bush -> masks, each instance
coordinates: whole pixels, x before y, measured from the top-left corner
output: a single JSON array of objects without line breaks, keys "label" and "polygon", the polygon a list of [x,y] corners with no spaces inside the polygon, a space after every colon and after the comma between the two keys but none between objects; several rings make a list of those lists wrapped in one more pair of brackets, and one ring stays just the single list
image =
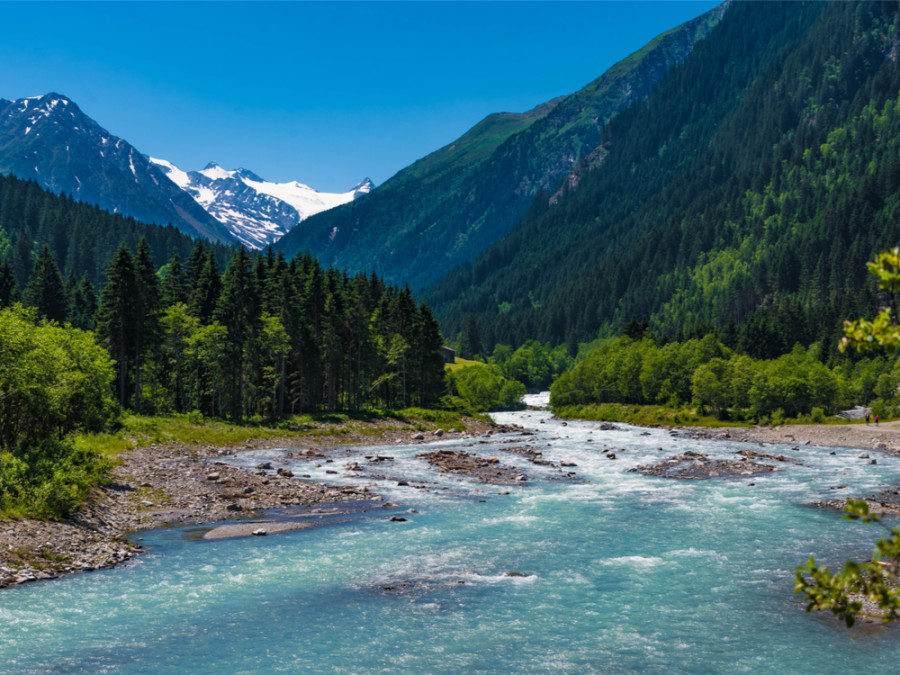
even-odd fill
[{"label": "bush", "polygon": [[450,373],[449,380],[451,395],[460,397],[468,408],[479,411],[493,411],[522,409],[525,405],[520,401],[527,391],[522,383],[504,377],[497,366],[479,365],[466,367]]},{"label": "bush", "polygon": [[68,518],[88,496],[91,490],[105,479],[111,467],[110,461],[91,450],[77,447],[70,441],[45,441],[37,445],[19,446],[13,452],[0,454],[0,512],[57,520]]}]

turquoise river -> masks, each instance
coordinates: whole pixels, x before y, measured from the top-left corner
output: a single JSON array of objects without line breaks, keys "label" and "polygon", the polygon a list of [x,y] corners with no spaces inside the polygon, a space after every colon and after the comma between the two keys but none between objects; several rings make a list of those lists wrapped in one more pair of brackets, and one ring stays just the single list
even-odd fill
[{"label": "turquoise river", "polygon": [[[496,415],[498,421],[521,424],[535,434],[442,440],[433,446],[456,448],[518,466],[529,477],[525,486],[497,487],[436,473],[417,456],[423,445],[359,449],[359,463],[374,452],[395,457],[390,470],[411,484],[354,478],[342,468],[353,456],[314,468],[297,460],[296,468],[334,484],[364,483],[398,505],[337,518],[320,527],[271,536],[213,541],[198,539],[204,528],[170,528],[141,534],[148,553],[124,567],[0,591],[0,673],[900,673],[900,626],[863,625],[849,630],[826,614],[805,614],[801,600],[791,594],[795,567],[813,554],[829,564],[870,553],[879,530],[810,506],[816,500],[850,492],[862,495],[900,481],[900,459],[878,455],[873,467],[853,449],[774,446],[765,449],[801,460],[772,474],[751,478],[680,481],[626,472],[689,449],[722,458],[731,457],[743,444],[679,439],[664,429],[600,431],[598,423],[557,421],[541,410]],[[575,463],[578,482],[559,480],[561,474],[502,448],[525,443],[542,451],[546,460]],[[281,456],[281,450],[240,453],[227,461],[247,466]],[[402,515],[408,522],[389,522],[389,515]],[[615,462],[600,450],[616,448]]]}]

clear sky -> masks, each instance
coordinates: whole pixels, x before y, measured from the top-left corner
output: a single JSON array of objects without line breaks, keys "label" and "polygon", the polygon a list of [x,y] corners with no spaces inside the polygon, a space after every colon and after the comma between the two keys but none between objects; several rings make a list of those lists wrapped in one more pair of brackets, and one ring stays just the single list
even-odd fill
[{"label": "clear sky", "polygon": [[212,160],[229,169],[244,167],[271,181],[299,180],[321,191],[344,191],[367,176],[379,185],[406,165],[452,141],[491,112],[522,112],[554,97],[574,92],[659,34],[712,8],[717,1],[614,2],[149,2],[0,2],[3,30],[0,40],[0,98],[13,99],[55,91],[71,98],[102,126],[149,155],[168,159],[184,170],[197,170]]}]

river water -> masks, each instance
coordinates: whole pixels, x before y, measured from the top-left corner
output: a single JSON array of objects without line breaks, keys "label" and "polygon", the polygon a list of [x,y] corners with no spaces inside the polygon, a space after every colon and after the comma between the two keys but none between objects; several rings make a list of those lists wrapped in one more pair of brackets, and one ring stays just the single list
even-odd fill
[{"label": "river water", "polygon": [[[296,470],[335,484],[370,484],[399,506],[336,519],[325,526],[273,536],[214,541],[198,540],[203,528],[173,528],[141,534],[149,553],[125,567],[0,591],[0,673],[234,673],[501,673],[895,673],[900,642],[898,627],[864,625],[849,631],[826,614],[809,615],[791,593],[795,566],[813,554],[827,563],[868,554],[879,531],[806,505],[850,490],[859,495],[900,481],[900,460],[881,456],[873,467],[852,449],[770,446],[765,450],[801,460],[773,474],[751,478],[679,481],[628,473],[626,469],[690,450],[728,458],[744,444],[677,439],[665,431],[621,426],[619,431],[599,431],[597,423],[569,422],[566,427],[543,411],[496,414],[497,421],[523,425],[535,435],[440,441],[438,447],[457,448],[519,466],[529,479],[527,486],[497,487],[436,473],[416,456],[422,445],[358,450],[360,455],[393,455],[390,472],[409,478],[409,486],[327,473],[349,460],[319,466],[297,463]],[[560,480],[560,473],[502,449],[526,443],[542,451],[545,459],[576,463],[577,482]],[[249,451],[228,460],[246,466],[280,455],[279,451]],[[617,460],[606,459],[603,448],[616,448]],[[402,514],[409,522],[388,522],[390,514]]]}]

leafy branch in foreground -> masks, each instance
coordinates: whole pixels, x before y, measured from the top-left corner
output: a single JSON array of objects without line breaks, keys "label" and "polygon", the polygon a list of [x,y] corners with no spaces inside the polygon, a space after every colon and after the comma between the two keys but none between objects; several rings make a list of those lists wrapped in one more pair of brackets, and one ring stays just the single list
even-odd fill
[{"label": "leafy branch in foreground", "polygon": [[861,352],[883,350],[892,353],[900,346],[900,315],[898,311],[897,297],[900,292],[900,247],[896,247],[891,250],[880,252],[872,262],[867,263],[869,271],[878,278],[878,287],[888,294],[888,305],[871,321],[864,319],[844,322],[844,335],[838,347],[842,352],[851,347]]},{"label": "leafy branch in foreground", "polygon": [[889,532],[889,536],[881,539],[877,542],[871,561],[860,563],[848,561],[841,572],[834,573],[827,567],[817,566],[812,556],[806,564],[797,567],[794,593],[805,593],[808,611],[829,609],[849,627],[853,626],[857,618],[864,610],[863,600],[868,600],[876,605],[883,613],[879,617],[886,621],[891,621],[900,617],[900,590],[897,585],[900,569],[900,527],[890,528],[882,522],[879,516],[870,512],[867,501],[848,499],[845,520],[861,520],[865,523],[877,523]]},{"label": "leafy branch in foreground", "polygon": [[[808,601],[807,611],[829,609],[850,627],[864,610],[863,599],[875,603],[882,612],[881,618],[886,621],[893,621],[900,617],[900,589],[898,583],[900,568],[900,527],[888,528],[877,514],[871,514],[867,501],[848,499],[845,519],[879,524],[889,532],[889,536],[878,540],[871,561],[862,563],[848,561],[841,572],[833,573],[826,567],[817,566],[812,556],[806,564],[798,566],[794,593],[803,593]],[[861,352],[883,350],[892,353],[900,346],[900,318],[898,314],[897,297],[900,292],[900,246],[888,251],[882,251],[868,265],[869,271],[877,277],[879,288],[888,294],[888,304],[873,321],[862,319],[844,322],[845,335],[838,346],[842,352],[851,346]]]}]

